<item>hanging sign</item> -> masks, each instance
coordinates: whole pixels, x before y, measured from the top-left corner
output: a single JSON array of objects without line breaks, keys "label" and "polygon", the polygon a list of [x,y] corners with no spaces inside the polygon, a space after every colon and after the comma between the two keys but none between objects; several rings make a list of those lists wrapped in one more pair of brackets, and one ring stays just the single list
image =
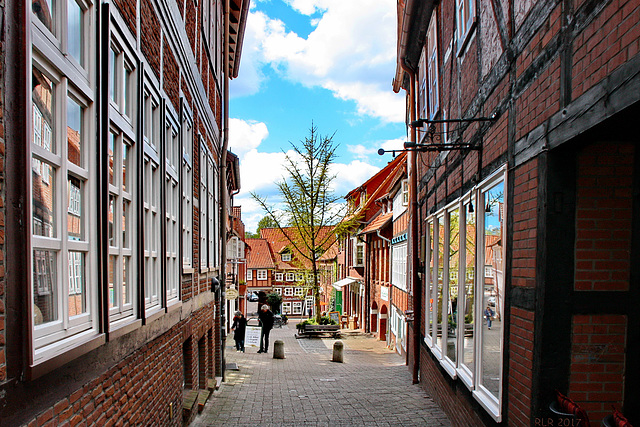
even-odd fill
[{"label": "hanging sign", "polygon": [[227,300],[234,300],[238,298],[239,294],[237,290],[235,289],[230,288],[225,291],[225,295]]}]

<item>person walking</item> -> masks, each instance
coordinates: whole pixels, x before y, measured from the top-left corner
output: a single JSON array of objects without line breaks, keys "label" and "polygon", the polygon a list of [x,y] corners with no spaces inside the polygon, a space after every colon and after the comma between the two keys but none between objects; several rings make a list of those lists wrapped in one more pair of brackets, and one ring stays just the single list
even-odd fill
[{"label": "person walking", "polygon": [[244,344],[245,340],[245,336],[247,321],[243,314],[239,311],[236,310],[231,329],[234,333],[234,338],[236,347],[236,351],[240,351],[244,352],[245,350]]},{"label": "person walking", "polygon": [[487,321],[488,329],[490,330],[492,326],[492,319],[495,313],[494,312],[490,307],[488,304],[486,308],[484,311],[484,315]]},{"label": "person walking", "polygon": [[267,353],[269,344],[269,335],[274,323],[274,316],[267,304],[263,304],[261,308],[259,315],[259,321],[261,326],[260,349],[257,353]]}]

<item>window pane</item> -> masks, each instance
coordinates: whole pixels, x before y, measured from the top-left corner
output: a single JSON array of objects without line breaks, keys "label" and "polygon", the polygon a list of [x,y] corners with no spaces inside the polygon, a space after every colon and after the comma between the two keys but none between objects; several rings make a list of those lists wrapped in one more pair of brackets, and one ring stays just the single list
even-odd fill
[{"label": "window pane", "polygon": [[55,209],[55,196],[56,192],[55,173],[54,167],[47,163],[34,160],[42,173],[39,177],[34,170],[32,184],[33,210],[33,235],[38,236],[50,237],[52,238],[57,237],[57,233]]},{"label": "window pane", "polygon": [[482,384],[497,398],[499,397],[501,358],[502,316],[502,306],[501,301],[503,297],[504,282],[502,260],[502,255],[504,184],[500,183],[484,193],[483,197],[485,209],[484,224],[485,264],[490,271],[490,275],[486,276],[484,281],[483,302],[483,313],[485,318],[482,345]]},{"label": "window pane", "polygon": [[129,230],[128,225],[130,210],[129,208],[130,202],[124,199],[122,209],[123,207],[122,214],[122,248],[130,248]]},{"label": "window pane", "polygon": [[113,45],[109,51],[109,97],[111,101],[117,102],[115,93],[116,94],[117,58],[116,52],[114,50]]},{"label": "window pane", "polygon": [[81,185],[81,181],[78,179],[70,176],[68,179],[68,217],[67,222],[68,236],[69,240],[84,240],[84,222],[82,217],[83,207],[83,203]]},{"label": "window pane", "polygon": [[79,64],[83,65],[83,56],[82,52],[83,40],[83,12],[82,10],[75,0],[68,0],[68,8],[67,12],[68,16],[67,35],[68,51]]},{"label": "window pane", "polygon": [[129,168],[130,164],[130,153],[131,149],[130,145],[123,141],[122,146],[122,187],[123,191],[129,191],[128,188],[130,184],[128,179],[127,172]]},{"label": "window pane", "polygon": [[116,286],[116,274],[117,256],[109,256],[108,277],[108,294],[109,308],[117,307],[118,305]]},{"label": "window pane", "polygon": [[123,262],[122,291],[122,299],[124,304],[130,304],[132,301],[130,282],[129,271],[130,271],[129,267],[130,263],[130,257],[126,256],[128,257],[123,257]]},{"label": "window pane", "polygon": [[47,250],[34,250],[33,265],[33,291],[34,301],[33,308],[34,324],[37,325],[54,321],[58,319],[57,302],[56,261],[56,252]]},{"label": "window pane", "polygon": [[115,226],[114,222],[115,210],[115,196],[112,194],[109,195],[108,212],[108,234],[109,246],[116,247],[115,236],[115,232],[114,228]]},{"label": "window pane", "polygon": [[462,350],[462,363],[467,366],[472,373],[474,372],[473,347],[474,343],[474,295],[476,236],[476,230],[475,211],[470,213],[471,204],[467,204],[465,209],[466,215],[466,263],[465,286],[464,313],[464,346]]},{"label": "window pane", "polygon": [[33,0],[32,3],[32,11],[45,26],[49,31],[54,32],[54,22],[52,13],[55,9],[55,5],[52,0]]},{"label": "window pane", "polygon": [[115,153],[116,135],[110,132],[109,136],[108,147],[108,172],[109,184],[115,185],[114,180],[115,157]]},{"label": "window pane", "polygon": [[34,67],[32,74],[32,84],[33,88],[32,95],[32,99],[34,110],[34,133],[33,140],[35,144],[54,154],[56,151],[53,135],[55,135],[54,119],[54,101],[55,85],[51,80]]},{"label": "window pane", "polygon": [[457,341],[458,321],[457,317],[458,283],[459,249],[460,249],[459,228],[459,209],[449,212],[449,249],[448,264],[449,268],[448,299],[448,327],[447,350],[447,355],[451,360],[455,362],[457,357]]},{"label": "window pane", "polygon": [[81,106],[76,103],[73,99],[67,97],[67,129],[68,151],[68,160],[72,163],[79,166],[83,166],[82,161],[83,154],[82,149],[82,116],[83,110]]},{"label": "window pane", "polygon": [[133,86],[134,82],[133,75],[133,71],[125,64],[124,76],[123,93],[123,102],[124,112],[128,117],[132,117],[133,99]]},{"label": "window pane", "polygon": [[[69,273],[68,271],[70,285],[69,292],[69,306],[68,310],[69,317],[81,314],[86,312],[85,272],[85,253],[70,251],[68,256],[69,258]],[[70,267],[73,262],[73,268]],[[74,286],[70,286],[72,282]]]},{"label": "window pane", "polygon": [[444,271],[443,267],[444,253],[444,228],[443,217],[437,219],[438,235],[438,248],[436,264],[437,266],[437,298],[436,317],[437,329],[436,344],[439,348],[443,342],[441,342],[444,322],[443,291],[443,287]]}]

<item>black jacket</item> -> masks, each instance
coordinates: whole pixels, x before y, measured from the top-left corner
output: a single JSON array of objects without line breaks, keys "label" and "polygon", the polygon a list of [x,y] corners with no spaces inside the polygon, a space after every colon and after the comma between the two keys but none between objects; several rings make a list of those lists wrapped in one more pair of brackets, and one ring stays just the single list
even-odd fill
[{"label": "black jacket", "polygon": [[234,328],[234,339],[242,339],[244,338],[246,329],[247,321],[245,317],[236,316],[235,318],[234,316],[234,321],[232,327],[233,330]]},{"label": "black jacket", "polygon": [[263,329],[267,330],[271,330],[273,327],[274,321],[274,317],[273,313],[269,310],[265,311],[260,311],[259,316],[259,320],[261,325]]}]

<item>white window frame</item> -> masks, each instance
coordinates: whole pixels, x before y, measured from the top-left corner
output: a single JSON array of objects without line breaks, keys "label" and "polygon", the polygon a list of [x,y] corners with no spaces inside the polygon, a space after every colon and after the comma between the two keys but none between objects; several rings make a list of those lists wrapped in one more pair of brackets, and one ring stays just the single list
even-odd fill
[{"label": "white window frame", "polygon": [[193,177],[194,127],[191,113],[188,109],[185,99],[183,97],[181,106],[182,112],[182,127],[181,131],[182,139],[181,143],[182,149],[182,213],[182,264],[184,273],[191,273],[193,266],[193,212],[194,208]]},{"label": "white window frame", "polygon": [[434,119],[439,110],[439,87],[438,58],[437,25],[436,14],[434,13],[431,18],[431,21],[428,29],[427,48],[427,54],[425,60],[427,64],[427,88],[428,98],[429,118]]},{"label": "white window frame", "polygon": [[297,314],[302,314],[302,310],[303,302],[301,301],[292,301],[292,314],[296,315]]},{"label": "white window frame", "polygon": [[409,188],[408,179],[406,179],[402,181],[402,206],[408,206],[409,202]]},{"label": "white window frame", "polygon": [[144,155],[143,178],[143,219],[144,241],[144,282],[145,318],[162,309],[162,300],[161,296],[162,284],[161,253],[162,249],[161,238],[161,198],[163,177],[161,175],[160,153],[161,137],[160,133],[162,129],[161,101],[152,77],[145,72],[143,91],[144,127]]},{"label": "white window frame", "polygon": [[278,293],[276,294],[282,295],[282,288],[280,287],[274,287],[273,290],[273,292]]},{"label": "white window frame", "polygon": [[[459,378],[471,391],[473,396],[495,421],[501,422],[502,393],[504,378],[504,327],[500,332],[500,368],[498,389],[498,396],[494,395],[482,384],[483,362],[482,348],[486,328],[482,327],[483,311],[485,305],[484,274],[474,276],[474,295],[483,295],[483,298],[474,298],[474,305],[472,309],[474,319],[473,372],[463,363],[464,333],[457,333],[457,354],[454,362],[446,356],[446,328],[442,327],[442,338],[437,346],[436,338],[437,330],[437,309],[431,312],[431,329],[424,341],[445,370],[454,378]],[[459,224],[465,224],[469,201],[474,205],[476,216],[475,271],[485,271],[485,247],[484,220],[485,212],[484,193],[498,185],[503,184],[503,203],[507,190],[506,167],[502,167],[467,194],[450,205],[428,217],[427,224],[433,226],[433,248],[438,247],[440,229],[439,222],[443,221],[445,235],[444,242],[444,253],[449,253],[449,224],[447,212],[458,209],[460,213]],[[442,307],[448,306],[448,279],[450,275],[448,269],[448,259],[439,260],[439,250],[432,250],[432,239],[428,231],[425,255],[426,274],[425,289],[425,312],[429,314],[429,304],[431,299],[437,308],[438,290],[437,282],[439,266],[443,262],[444,280],[442,291]],[[465,299],[458,297],[457,324],[464,325]],[[466,277],[466,251],[459,251],[461,271],[457,277]],[[507,234],[503,224],[502,245],[502,253],[497,255],[499,259],[504,259]],[[460,241],[466,241],[466,227],[460,227]],[[429,272],[432,256],[434,261],[433,272]],[[431,295],[427,294],[431,287]],[[446,324],[447,316],[443,316]]]},{"label": "white window frame", "polygon": [[284,274],[281,272],[277,272],[279,273],[275,273],[275,281],[280,282],[282,282],[284,278]]},{"label": "white window frame", "polygon": [[404,242],[393,244],[391,248],[392,264],[392,285],[406,292],[407,290],[407,253],[408,245],[406,240]]},{"label": "white window frame", "polygon": [[200,178],[199,198],[198,202],[200,218],[199,223],[200,242],[199,249],[200,267],[201,271],[206,271],[208,263],[208,239],[207,235],[208,227],[208,191],[207,187],[208,183],[208,179],[207,175],[208,169],[208,150],[205,145],[205,141],[201,134],[199,135],[200,147],[200,156],[199,160]]},{"label": "white window frame", "polygon": [[284,296],[288,297],[292,297],[294,294],[294,289],[291,287],[285,287],[284,290]]},{"label": "white window frame", "polygon": [[291,282],[295,281],[295,273],[291,272],[287,272],[286,275],[286,280],[287,282]]},{"label": "white window frame", "polygon": [[174,303],[180,298],[180,276],[181,272],[180,249],[181,240],[180,207],[182,199],[180,192],[180,129],[178,117],[168,102],[164,104],[166,110],[164,125],[165,135],[164,139],[165,167],[164,195],[165,229],[165,292],[167,305]]},{"label": "white window frame", "polygon": [[292,308],[291,301],[283,301],[282,304],[281,309],[283,314],[292,314]]},{"label": "white window frame", "polygon": [[262,281],[267,280],[267,270],[265,269],[261,269],[257,270],[257,280],[261,280]]},{"label": "white window frame", "polygon": [[[29,309],[32,333],[30,364],[36,365],[97,337],[98,331],[98,289],[88,284],[98,283],[97,268],[97,226],[93,220],[97,215],[97,207],[90,195],[97,193],[97,171],[94,153],[98,150],[94,139],[89,136],[95,134],[94,81],[95,35],[87,23],[95,21],[95,8],[92,2],[79,1],[84,41],[81,45],[83,61],[80,65],[67,50],[66,23],[62,24],[62,17],[66,17],[67,2],[58,3],[52,12],[54,25],[51,33],[35,14],[29,12],[31,23],[30,76],[35,68],[55,85],[52,95],[54,128],[44,126],[42,139],[39,144],[29,136],[31,165],[52,166],[53,176],[49,176],[49,167],[41,178],[53,193],[54,222],[49,229],[54,237],[35,235],[36,228],[46,226],[33,215],[34,185],[35,178],[29,173],[28,184],[31,193],[28,201],[31,252],[31,285],[28,292],[30,301],[34,301],[35,294],[41,290],[52,292],[56,318],[41,324],[35,325],[35,303]],[[66,114],[68,97],[81,107],[81,166],[77,165],[68,159]],[[69,194],[68,188],[70,176],[80,181],[81,212],[85,215],[79,219],[83,237],[70,239],[68,234]],[[83,314],[70,316],[69,309],[71,295],[82,288],[85,292]],[[85,271],[77,271],[75,261],[81,253]],[[34,116],[29,113],[28,126],[33,129]],[[33,96],[29,96],[28,108],[33,110]],[[46,259],[37,256],[45,253],[54,254]],[[69,261],[70,254],[72,262],[72,272]],[[68,288],[72,282],[74,289]],[[52,149],[46,148],[48,142]]]},{"label": "white window frame", "polygon": [[456,0],[456,34],[458,54],[459,56],[463,54],[466,47],[472,35],[473,35],[476,21],[476,13],[475,0]]},{"label": "white window frame", "polygon": [[285,252],[281,254],[281,260],[284,262],[290,262],[292,258],[290,252]]},{"label": "white window frame", "polygon": [[302,297],[304,294],[304,288],[300,286],[296,287],[295,286],[294,292],[294,296],[298,297]]},{"label": "white window frame", "polygon": [[355,236],[352,240],[353,244],[353,267],[364,267],[365,249],[365,242]]},{"label": "white window frame", "polygon": [[253,270],[251,269],[247,269],[246,275],[246,279],[247,281],[251,281],[253,278]]},{"label": "white window frame", "polygon": [[217,257],[218,251],[218,242],[219,244],[217,229],[218,220],[217,207],[217,168],[211,153],[210,153],[207,160],[207,166],[208,172],[207,177],[208,181],[207,186],[207,202],[208,206],[207,210],[208,244],[208,265],[210,269],[212,269],[218,266]]}]

